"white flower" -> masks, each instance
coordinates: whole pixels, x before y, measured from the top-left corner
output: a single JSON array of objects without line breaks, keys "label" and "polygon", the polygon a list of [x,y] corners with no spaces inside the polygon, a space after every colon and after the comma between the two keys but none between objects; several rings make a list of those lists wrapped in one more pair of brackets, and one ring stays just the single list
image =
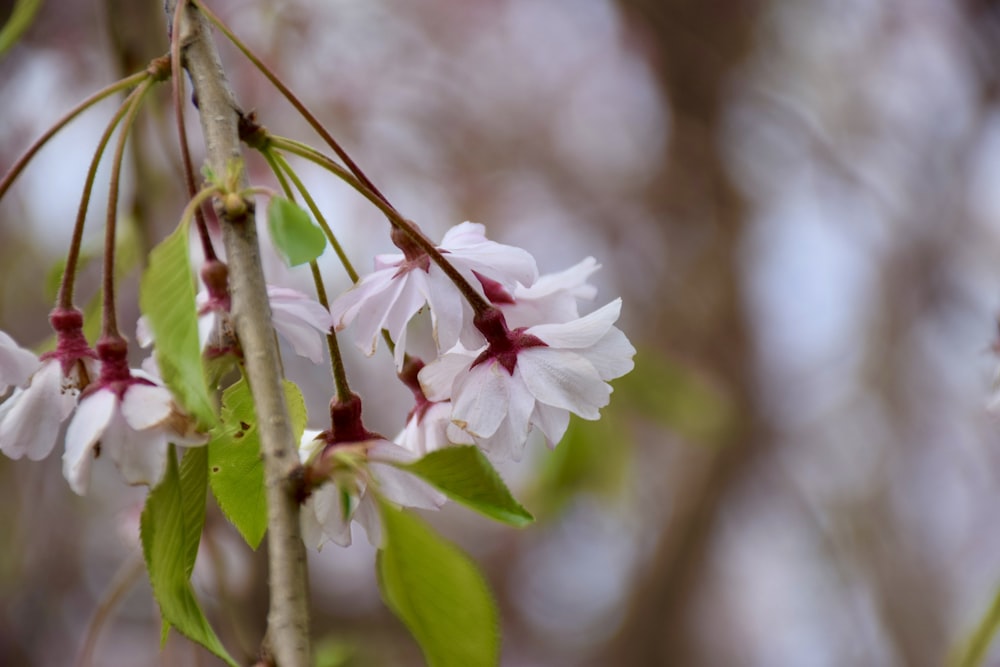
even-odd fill
[{"label": "white flower", "polygon": [[63,472],[73,491],[82,496],[88,491],[91,462],[96,456],[106,456],[116,464],[127,483],[154,486],[161,481],[165,471],[168,443],[189,446],[206,444],[207,438],[186,428],[186,419],[178,410],[169,391],[165,388],[137,378],[130,378],[103,384],[82,398],[66,433],[66,450],[63,457]]},{"label": "white flower", "polygon": [[[406,326],[411,318],[426,304],[430,307],[434,336],[439,350],[448,350],[462,338],[470,345],[478,345],[483,338],[471,327],[472,310],[455,285],[427,255],[410,249],[406,254],[377,255],[374,272],[366,276],[333,303],[331,309],[337,330],[341,330],[356,320],[354,336],[357,345],[368,357],[374,353],[381,330],[386,328],[396,345],[395,364],[401,369],[405,350]],[[477,286],[476,273],[496,282],[512,291],[518,283],[531,286],[538,276],[534,258],[524,250],[490,241],[485,236],[483,225],[465,222],[450,229],[438,247],[444,256],[473,287]]]},{"label": "white flower", "polygon": [[531,427],[538,426],[552,447],[562,438],[568,425],[570,411],[587,420],[598,420],[600,408],[608,404],[612,389],[606,382],[632,370],[635,350],[622,332],[612,325],[619,317],[621,302],[619,298],[585,317],[564,323],[543,324],[509,332],[505,341],[491,341],[490,345],[477,351],[470,351],[460,347],[421,370],[419,377],[425,396],[432,401],[451,399],[453,407],[448,435],[452,441],[460,440],[463,432],[494,458],[519,458]]},{"label": "white flower", "polygon": [[[419,478],[393,465],[410,463],[418,458],[416,454],[385,440],[376,439],[357,443],[345,443],[334,445],[329,453],[335,460],[330,480],[314,490],[304,504],[301,514],[301,527],[305,543],[320,549],[328,540],[345,547],[351,544],[351,522],[356,521],[363,527],[370,543],[377,548],[382,544],[381,522],[376,494],[383,499],[400,506],[437,510],[447,499],[444,495]],[[303,438],[300,455],[305,462],[326,444],[321,440],[315,440],[316,432],[307,432]]]},{"label": "white flower", "polygon": [[0,331],[0,372],[5,380],[10,379],[17,386],[13,392],[0,406],[0,451],[12,459],[18,459],[25,456],[32,460],[42,460],[52,451],[63,423],[73,411],[80,391],[97,374],[97,362],[82,333],[82,315],[73,309],[56,309],[51,318],[57,333],[57,345],[55,350],[44,355],[40,361],[34,354],[16,346],[7,335]]}]

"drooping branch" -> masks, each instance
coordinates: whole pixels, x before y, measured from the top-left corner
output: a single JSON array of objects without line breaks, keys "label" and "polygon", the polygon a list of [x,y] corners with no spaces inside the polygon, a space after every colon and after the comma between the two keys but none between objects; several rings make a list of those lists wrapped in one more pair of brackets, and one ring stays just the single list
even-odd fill
[{"label": "drooping branch", "polygon": [[[311,664],[305,551],[299,528],[299,507],[290,491],[290,473],[298,464],[297,450],[284,394],[279,359],[271,322],[271,315],[261,263],[253,209],[251,205],[241,216],[227,216],[220,206],[232,295],[233,320],[243,349],[247,376],[253,395],[264,462],[268,512],[269,588],[268,639],[274,662],[281,667],[306,667]],[[227,80],[205,19],[191,4],[183,8],[178,37],[181,41],[183,62],[193,84],[210,167],[216,175],[226,174],[229,161],[241,159],[241,146],[238,134],[238,107]],[[172,17],[177,0],[167,0],[168,16]],[[247,187],[245,172],[239,187]]]}]

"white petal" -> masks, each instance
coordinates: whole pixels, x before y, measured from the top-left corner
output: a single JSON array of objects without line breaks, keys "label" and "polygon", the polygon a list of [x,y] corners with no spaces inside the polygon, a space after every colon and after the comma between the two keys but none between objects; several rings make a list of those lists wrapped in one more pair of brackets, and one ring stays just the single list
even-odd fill
[{"label": "white petal", "polygon": [[0,408],[0,451],[14,459],[24,456],[36,461],[45,458],[53,448],[62,423],[76,407],[77,394],[75,390],[63,390],[61,363],[55,359],[44,362],[40,370],[31,378],[31,383],[26,389],[18,390]]},{"label": "white petal", "polygon": [[593,420],[599,418],[599,408],[605,406],[609,401],[611,389],[601,378],[592,364],[575,352],[543,347],[524,349],[518,356],[518,367],[528,389],[539,402],[569,410],[586,419]]},{"label": "white petal", "polygon": [[275,328],[281,336],[285,338],[297,354],[308,359],[314,363],[319,364],[323,362],[324,339],[323,334],[319,334],[314,328],[306,324],[284,320],[280,320],[276,317],[272,322]]},{"label": "white petal", "polygon": [[126,482],[131,485],[145,484],[154,487],[162,480],[167,464],[167,434],[162,428],[154,428],[138,431],[130,427],[122,418],[114,422],[107,432],[110,436],[113,428],[117,444],[111,447],[111,455]]},{"label": "white petal", "polygon": [[357,316],[362,307],[376,299],[378,295],[392,286],[395,269],[377,271],[362,278],[354,285],[331,303],[331,317],[336,329],[339,330],[349,325]]},{"label": "white petal", "polygon": [[593,257],[587,257],[576,265],[557,273],[543,275],[531,286],[518,285],[513,296],[519,300],[523,298],[538,299],[561,292],[566,292],[579,299],[593,299],[596,294],[596,287],[587,283],[588,278],[601,267]]},{"label": "white petal", "polygon": [[570,419],[570,413],[564,409],[536,402],[535,412],[531,421],[536,424],[545,436],[549,446],[554,447],[560,442],[568,427]]},{"label": "white petal", "polygon": [[[399,297],[406,287],[411,274],[407,273],[395,279],[387,285],[386,289],[374,295],[364,303],[358,314],[355,324],[355,343],[368,356],[374,354],[381,331],[385,326],[385,322],[396,308],[404,309],[398,302]],[[407,319],[415,314],[416,310],[401,314]]]},{"label": "white petal", "polygon": [[581,355],[593,364],[602,379],[606,381],[620,377],[631,371],[634,367],[633,357],[636,351],[623,332],[616,327],[612,327],[607,334],[591,347],[580,351]]},{"label": "white petal", "polygon": [[446,497],[426,482],[411,473],[388,464],[369,462],[369,468],[375,480],[378,492],[388,500],[404,507],[415,507],[425,509],[437,509],[445,502]]},{"label": "white petal", "polygon": [[478,244],[487,241],[485,234],[485,226],[480,223],[475,223],[466,221],[450,228],[443,237],[439,247],[442,248],[452,250]]},{"label": "white petal", "polygon": [[455,384],[455,394],[452,398],[453,406],[452,421],[475,437],[488,438],[494,434],[507,414],[511,376],[497,361],[491,360],[471,369],[468,374],[459,378]]},{"label": "white petal", "polygon": [[621,307],[621,299],[616,299],[598,310],[582,318],[565,323],[537,325],[529,328],[526,333],[534,335],[553,348],[580,349],[589,347],[595,344],[607,333],[619,316]]},{"label": "white petal", "polygon": [[328,539],[325,535],[322,527],[316,517],[314,505],[315,492],[306,501],[303,506],[300,513],[300,528],[303,541],[307,546],[311,546],[319,550]]},{"label": "white petal", "polygon": [[425,280],[426,297],[432,313],[433,335],[439,351],[445,351],[451,349],[459,340],[465,319],[465,311],[463,307],[465,300],[452,282],[436,264],[430,267]]},{"label": "white petal", "polygon": [[488,441],[481,443],[484,449],[488,449],[496,460],[511,459],[518,462],[522,455],[531,428],[530,421],[536,402],[534,396],[529,392],[520,375],[520,369],[515,366],[515,372],[510,385],[510,399],[507,414],[500,427]]},{"label": "white petal", "polygon": [[333,483],[327,483],[315,490],[311,497],[317,520],[322,527],[323,533],[332,541],[341,546],[345,547],[351,545],[350,518],[345,519],[345,511],[342,505],[342,492],[338,485]]},{"label": "white petal", "polygon": [[101,389],[81,400],[66,433],[66,448],[63,458],[63,473],[73,491],[84,496],[89,485],[89,475],[94,447],[106,429],[113,416],[118,404],[117,396],[110,391]]},{"label": "white petal", "polygon": [[333,318],[331,314],[322,304],[297,290],[268,285],[267,290],[269,301],[275,320],[284,319],[302,323],[311,326],[321,333],[326,334],[333,326]]},{"label": "white petal", "polygon": [[9,335],[4,332],[0,331],[0,392],[5,391],[10,386],[22,386],[32,374],[36,372],[40,365],[38,357],[28,350],[19,346]]},{"label": "white petal", "polygon": [[205,313],[198,316],[197,323],[199,338],[199,348],[203,350],[208,345],[219,326],[219,313],[213,310]]},{"label": "white petal", "polygon": [[121,412],[126,422],[132,429],[140,431],[145,429],[149,429],[166,421],[173,410],[173,399],[168,389],[162,387],[140,383],[136,383],[131,385],[125,390],[121,406]]},{"label": "white petal", "polygon": [[374,548],[382,548],[384,535],[381,526],[381,522],[377,503],[371,494],[365,494],[361,498],[354,516],[357,521],[361,524],[365,531],[369,542]]},{"label": "white petal", "polygon": [[424,395],[431,401],[443,401],[451,398],[454,384],[457,377],[466,372],[478,353],[468,351],[460,348],[427,365],[419,372],[418,377]]},{"label": "white petal", "polygon": [[136,326],[136,343],[142,348],[146,348],[152,345],[154,341],[152,331],[145,316],[142,316],[138,318]]},{"label": "white petal", "polygon": [[419,421],[415,417],[411,417],[403,430],[395,440],[395,443],[421,456],[433,451],[449,446],[447,435],[447,427],[450,422],[451,412],[451,402],[436,402],[426,409]]}]

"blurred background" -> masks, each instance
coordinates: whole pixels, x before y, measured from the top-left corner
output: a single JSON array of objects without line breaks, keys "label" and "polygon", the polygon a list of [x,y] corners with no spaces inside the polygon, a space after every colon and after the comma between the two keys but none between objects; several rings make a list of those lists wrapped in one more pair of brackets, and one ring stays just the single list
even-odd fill
[{"label": "blurred background", "polygon": [[[525,530],[507,528],[454,506],[428,518],[480,562],[502,606],[504,666],[693,665],[940,665],[955,657],[992,605],[1000,580],[1000,451],[997,419],[986,410],[993,393],[1000,273],[1000,6],[988,0],[477,0],[212,1],[211,6],[296,91],[400,210],[436,238],[463,219],[486,223],[490,238],[528,248],[544,272],[561,270],[592,254],[603,265],[595,307],[622,295],[622,326],[639,350],[636,371],[620,381],[600,423],[577,422],[554,453],[539,443],[502,472],[538,522]],[[145,490],[125,487],[112,469],[98,470],[89,496],[79,499],[67,488],[56,453],[43,463],[0,459],[0,665],[72,665],[91,627],[95,665],[216,665],[216,660],[175,635],[159,649],[159,617],[137,558],[137,525]],[[46,2],[18,43],[0,57],[0,172],[72,104],[168,50],[160,1]],[[73,123],[38,156],[0,205],[0,327],[26,346],[42,343],[54,297],[53,269],[65,252],[89,159],[116,103],[110,100]],[[315,634],[322,665],[419,665],[419,649],[378,599],[371,548],[359,532],[349,550],[330,545],[311,559]],[[134,321],[136,281],[144,253],[175,225],[185,203],[167,86],[147,106],[130,149],[124,196],[122,321]],[[202,602],[231,653],[249,661],[258,644],[266,613],[265,564],[212,507],[195,577]],[[357,266],[369,270],[372,252],[390,250],[387,224],[365,201],[324,173],[296,163]],[[242,105],[274,132],[320,145],[304,123],[252,66],[219,37],[226,69]],[[371,428],[390,435],[401,429],[409,405],[384,353],[348,361]],[[328,371],[286,354],[286,370],[306,391],[313,427],[321,428],[331,391]],[[107,168],[99,176],[85,238],[96,257],[106,205]],[[85,269],[80,305],[95,294],[98,261]],[[343,270],[328,262],[329,290],[348,286]],[[274,185],[261,160],[248,158],[256,183]],[[195,160],[203,155],[194,109],[188,109]],[[0,19],[11,14],[14,2],[0,0]],[[983,664],[1000,664],[997,646]]]}]

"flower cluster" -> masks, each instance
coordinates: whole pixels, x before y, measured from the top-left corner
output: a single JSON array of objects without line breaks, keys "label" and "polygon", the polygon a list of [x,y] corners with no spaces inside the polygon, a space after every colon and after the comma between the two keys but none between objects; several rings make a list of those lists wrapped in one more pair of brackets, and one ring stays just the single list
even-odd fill
[{"label": "flower cluster", "polygon": [[72,416],[65,436],[64,475],[74,491],[82,496],[88,490],[91,462],[102,453],[115,463],[128,483],[156,485],[165,471],[167,444],[196,445],[206,443],[205,435],[196,432],[190,419],[177,407],[169,391],[154,378],[141,371],[128,369],[125,342],[119,338],[102,339],[95,350],[88,345],[82,331],[83,317],[76,309],[55,309],[50,319],[57,336],[56,349],[39,357],[20,347],[6,334],[0,335],[0,369],[5,387],[14,386],[14,391],[0,406],[0,451],[12,458],[43,459],[50,454],[56,443],[63,423]]},{"label": "flower cluster", "polygon": [[[396,442],[420,455],[451,444],[476,444],[494,459],[519,458],[532,428],[537,427],[552,447],[564,436],[571,412],[585,419],[598,419],[599,409],[608,403],[611,389],[607,382],[632,370],[634,349],[615,324],[621,311],[619,299],[581,318],[578,302],[593,299],[596,289],[586,281],[600,267],[592,257],[562,272],[539,277],[534,260],[526,251],[487,240],[482,225],[466,222],[451,229],[438,247],[441,257],[454,266],[483,299],[477,313],[455,285],[426,253],[403,243],[404,254],[376,258],[376,269],[331,305],[338,330],[355,322],[355,339],[365,352],[373,354],[380,329],[385,327],[396,342],[395,358],[403,380],[414,392],[417,402]],[[430,310],[439,357],[428,365],[404,367],[407,323],[426,305]]]}]

